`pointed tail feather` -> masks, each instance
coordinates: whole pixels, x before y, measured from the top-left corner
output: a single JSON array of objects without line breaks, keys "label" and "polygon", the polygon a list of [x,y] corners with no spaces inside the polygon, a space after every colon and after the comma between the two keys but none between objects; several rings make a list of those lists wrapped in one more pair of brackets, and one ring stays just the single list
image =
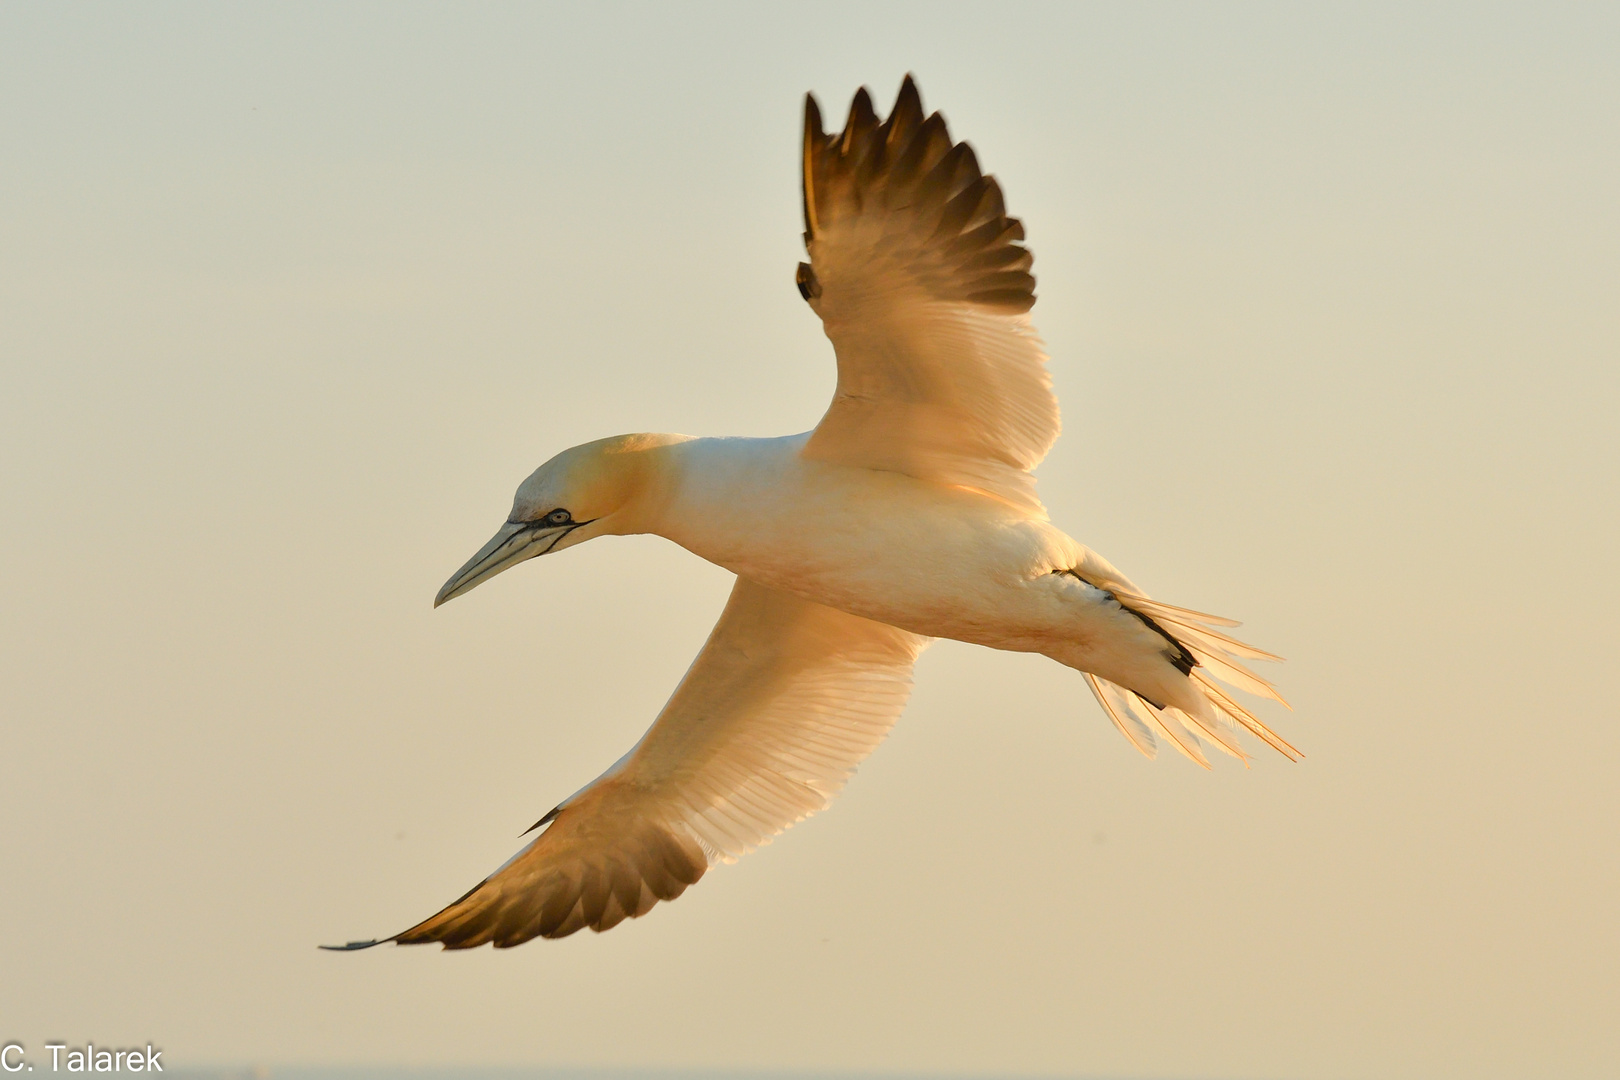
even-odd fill
[{"label": "pointed tail feather", "polygon": [[1143,705],[1149,710],[1159,730],[1163,732],[1181,753],[1205,769],[1212,769],[1209,759],[1203,753],[1199,739],[1182,722],[1180,717],[1186,715],[1177,710],[1174,715],[1170,710],[1158,710],[1143,700]]},{"label": "pointed tail feather", "polygon": [[1201,717],[1194,713],[1188,713],[1173,707],[1161,711],[1180,722],[1184,729],[1211,743],[1224,752],[1240,760],[1247,766],[1250,758],[1236,740],[1237,726],[1229,721],[1219,710],[1212,710],[1209,717]]},{"label": "pointed tail feather", "polygon": [[1156,758],[1158,748],[1152,724],[1135,709],[1134,702],[1140,700],[1117,685],[1100,679],[1089,673],[1083,673],[1099,703],[1121,733],[1148,759]]},{"label": "pointed tail feather", "polygon": [[1193,677],[1216,708],[1291,760],[1298,761],[1303,759],[1303,753],[1284,740],[1246,709],[1233,700],[1207,675],[1195,670]]},{"label": "pointed tail feather", "polygon": [[1205,625],[1235,628],[1242,625],[1240,621],[1166,603],[1120,588],[1118,583],[1109,582],[1110,591],[1122,599],[1130,599],[1132,607],[1137,607],[1153,615],[1175,621],[1191,620]]},{"label": "pointed tail feather", "polygon": [[[1199,662],[1189,675],[1203,700],[1199,710],[1161,709],[1127,689],[1088,675],[1093,690],[1112,720],[1138,748],[1151,757],[1153,731],[1163,732],[1184,755],[1208,768],[1208,762],[1199,749],[1200,736],[1246,763],[1248,759],[1233,736],[1242,727],[1291,760],[1301,760],[1304,755],[1237,702],[1215,680],[1292,708],[1273,685],[1244,664],[1244,660],[1281,661],[1280,657],[1243,642],[1214,627],[1237,627],[1236,621],[1179,607],[1116,588],[1112,590],[1117,600],[1127,608],[1149,617]],[[1141,736],[1145,734],[1150,740],[1145,748]]]},{"label": "pointed tail feather", "polygon": [[1138,750],[1151,759],[1157,754],[1156,731],[1161,734],[1186,757],[1205,768],[1212,767],[1202,748],[1202,742],[1207,740],[1223,751],[1247,763],[1249,759],[1235,739],[1236,724],[1227,724],[1218,706],[1212,708],[1210,718],[1201,718],[1174,707],[1160,708],[1130,690],[1086,672],[1085,676],[1099,702],[1115,725]]},{"label": "pointed tail feather", "polygon": [[1211,623],[1234,628],[1238,623],[1156,601],[1142,596],[1116,590],[1115,596],[1126,607],[1152,616],[1219,679],[1248,692],[1277,701],[1286,707],[1292,708],[1271,683],[1242,663],[1244,659],[1280,662],[1283,658],[1243,642],[1212,628]]}]

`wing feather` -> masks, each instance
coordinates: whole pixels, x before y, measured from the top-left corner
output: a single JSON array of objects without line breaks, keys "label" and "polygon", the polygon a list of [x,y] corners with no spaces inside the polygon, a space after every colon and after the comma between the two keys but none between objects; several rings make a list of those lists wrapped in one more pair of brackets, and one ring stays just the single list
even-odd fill
[{"label": "wing feather", "polygon": [[630,755],[541,821],[546,827],[519,853],[455,903],[391,939],[404,945],[439,941],[447,948],[516,945],[535,937],[562,937],[587,927],[600,932],[678,896],[717,861],[730,862],[826,805],[893,725],[909,696],[912,664],[929,639],[798,599],[740,578],[710,638],[652,727]]},{"label": "wing feather", "polygon": [[1034,302],[1033,255],[1024,247],[1022,223],[1009,216],[996,178],[982,174],[971,146],[953,142],[938,112],[925,117],[915,82],[907,75],[889,118],[879,123],[864,88],[856,94],[842,133],[825,135],[815,98],[807,98],[804,139],[804,209],[810,264],[800,264],[798,283],[836,349],[839,380],[833,403],[802,451],[807,457],[890,471],[982,490],[1044,517],[1029,470],[1039,463],[1059,434],[1059,414],[1041,344],[1026,315]]}]

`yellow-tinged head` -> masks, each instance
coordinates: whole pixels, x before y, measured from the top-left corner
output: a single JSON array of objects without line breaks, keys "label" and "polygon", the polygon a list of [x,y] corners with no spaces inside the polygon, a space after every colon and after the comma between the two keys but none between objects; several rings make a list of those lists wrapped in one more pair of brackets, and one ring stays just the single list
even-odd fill
[{"label": "yellow-tinged head", "polygon": [[661,478],[662,448],[689,439],[682,435],[634,434],[599,440],[565,450],[538,468],[518,488],[508,520],[488,543],[445,583],[435,601],[435,606],[468,591],[504,570],[530,558],[567,548],[596,536],[642,532]]}]

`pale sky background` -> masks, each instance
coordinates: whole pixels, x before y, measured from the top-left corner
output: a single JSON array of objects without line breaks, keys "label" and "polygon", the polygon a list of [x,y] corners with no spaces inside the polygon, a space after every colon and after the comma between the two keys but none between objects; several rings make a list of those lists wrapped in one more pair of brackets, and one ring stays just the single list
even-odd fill
[{"label": "pale sky background", "polygon": [[[1620,8],[845,6],[5,5],[0,27],[0,1039],[163,1045],[168,1061],[661,1066],[1252,1078],[1620,1076],[1620,732],[1616,693],[1620,570]],[[562,447],[627,430],[777,435],[813,425],[833,387],[832,351],[797,292],[799,111],[809,88],[838,119],[862,82],[886,109],[907,69],[995,175],[1028,228],[1065,433],[1038,475],[1055,521],[1167,600],[1244,619],[1246,637],[1291,658],[1277,676],[1298,712],[1265,711],[1307,760],[1145,761],[1112,730],[1077,674],[1045,660],[943,643],[924,656],[909,712],[834,807],[638,922],[510,951],[318,953],[315,944],[395,932],[454,898],[516,850],[520,830],[619,756],[650,722],[714,622],[730,577],[656,537],[606,540],[522,568],[435,612],[433,593],[501,522],[517,481]]]}]

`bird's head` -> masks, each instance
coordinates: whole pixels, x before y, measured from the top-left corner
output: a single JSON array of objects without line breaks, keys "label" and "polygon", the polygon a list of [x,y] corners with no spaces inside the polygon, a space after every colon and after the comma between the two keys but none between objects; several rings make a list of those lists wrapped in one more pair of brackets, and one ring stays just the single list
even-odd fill
[{"label": "bird's head", "polygon": [[525,560],[567,548],[597,536],[643,531],[650,487],[656,483],[661,457],[656,451],[686,437],[661,435],[626,435],[587,443],[564,451],[542,465],[518,487],[509,517],[495,536],[446,582],[435,600],[435,606],[468,591],[497,574]]}]

